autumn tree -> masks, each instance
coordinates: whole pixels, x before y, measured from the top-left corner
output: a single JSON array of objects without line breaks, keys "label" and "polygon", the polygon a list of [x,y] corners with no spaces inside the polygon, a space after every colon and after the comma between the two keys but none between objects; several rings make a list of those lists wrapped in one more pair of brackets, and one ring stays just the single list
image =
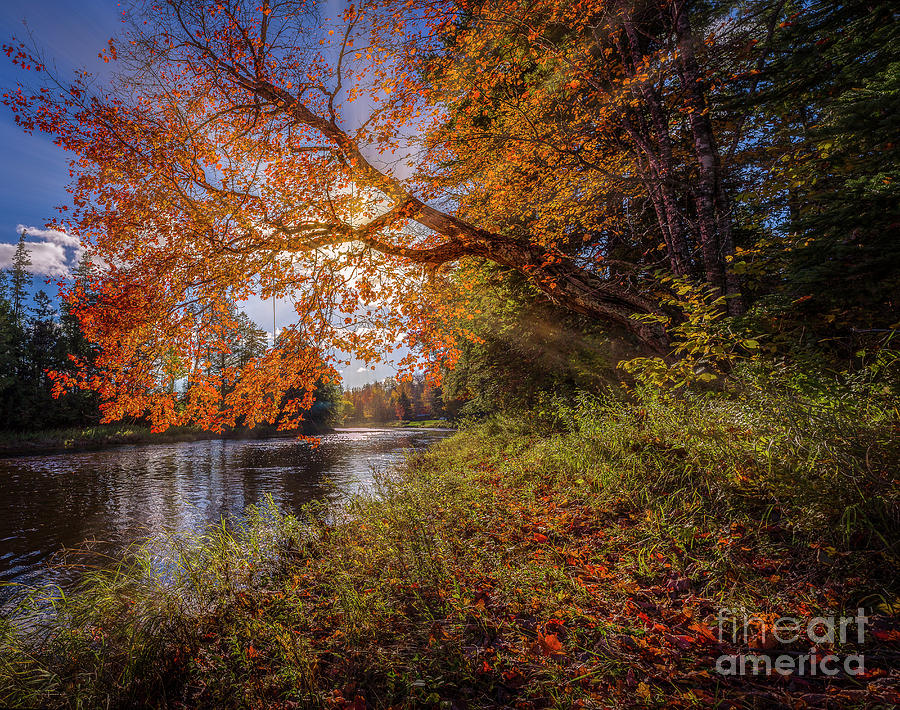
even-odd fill
[{"label": "autumn tree", "polygon": [[394,401],[394,409],[398,420],[410,420],[413,416],[413,408],[409,397],[405,391],[400,390]]},{"label": "autumn tree", "polygon": [[[727,260],[734,254],[733,209],[719,148],[719,133],[708,92],[717,77],[716,60],[720,58],[699,38],[692,23],[710,21],[683,2],[632,3],[628,2],[530,3],[475,3],[444,33],[452,49],[421,63],[441,89],[436,95],[449,106],[449,115],[430,136],[444,186],[456,193],[464,214],[477,222],[501,225],[524,238],[550,244],[582,263],[594,261],[593,271],[626,283],[639,292],[651,289],[639,280],[641,267],[666,267],[676,275],[697,277],[727,297],[728,311],[736,315],[744,310],[740,285]],[[490,189],[471,191],[473,175]]]},{"label": "autumn tree", "polygon": [[[660,311],[648,271],[661,265],[703,281],[725,295],[732,313],[742,310],[739,284],[726,263],[733,250],[730,204],[706,94],[708,53],[682,0],[636,4],[595,0],[571,4],[535,3],[367,2],[329,18],[315,2],[168,1],[133,5],[129,32],[102,53],[121,67],[116,93],[96,93],[88,77],[4,95],[23,129],[46,131],[75,156],[69,228],[90,244],[106,268],[94,281],[95,302],[77,303],[89,337],[100,345],[99,377],[66,378],[60,385],[98,389],[108,420],[148,412],[157,427],[190,422],[215,427],[277,419],[285,392],[302,392],[292,413],[300,418],[322,377],[333,377],[337,350],[369,361],[403,343],[424,351],[433,369],[456,358],[457,342],[445,324],[459,322],[446,291],[461,286],[439,271],[463,259],[481,259],[521,274],[540,292],[562,307],[630,333],[649,350],[666,353],[667,336],[660,326],[634,317]],[[290,298],[298,316],[271,351],[245,365],[235,387],[224,389],[205,359],[204,321],[223,299],[241,300],[255,293]],[[46,63],[20,45],[5,48],[19,65],[44,72]],[[185,406],[177,408],[172,383],[185,375],[190,384]],[[644,204],[656,216],[648,232]]]},{"label": "autumn tree", "polygon": [[380,382],[371,383],[351,389],[343,394],[346,402],[346,419],[352,422],[382,423],[396,419],[407,420],[417,417],[430,418],[438,418],[444,416],[445,410],[440,387],[436,387],[428,380],[421,375],[400,381],[390,378]]}]

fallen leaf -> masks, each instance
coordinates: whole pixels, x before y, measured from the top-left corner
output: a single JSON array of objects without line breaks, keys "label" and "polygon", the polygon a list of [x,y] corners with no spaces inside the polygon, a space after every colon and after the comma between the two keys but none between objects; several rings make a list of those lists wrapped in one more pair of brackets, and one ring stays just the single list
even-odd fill
[{"label": "fallen leaf", "polygon": [[649,686],[645,682],[640,682],[637,687],[636,693],[643,701],[647,702],[651,699],[651,694]]},{"label": "fallen leaf", "polygon": [[561,643],[556,634],[549,634],[545,635],[539,633],[538,638],[543,655],[554,655],[563,653],[563,648]]}]

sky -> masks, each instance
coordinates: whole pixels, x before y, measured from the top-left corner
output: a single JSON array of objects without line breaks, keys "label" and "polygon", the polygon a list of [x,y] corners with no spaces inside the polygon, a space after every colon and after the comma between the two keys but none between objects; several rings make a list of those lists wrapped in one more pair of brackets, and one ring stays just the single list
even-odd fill
[{"label": "sky", "polygon": [[[27,135],[16,126],[11,113],[4,106],[0,110],[0,266],[6,266],[12,253],[11,243],[17,240],[22,227],[33,227],[37,231],[26,241],[34,243],[30,250],[36,276],[35,287],[53,291],[56,287],[44,283],[42,276],[64,276],[75,255],[74,242],[63,235],[46,231],[44,227],[56,214],[55,207],[66,201],[65,187],[69,179],[66,155],[44,135]],[[1,0],[0,5],[0,39],[8,44],[13,36],[28,42],[29,33],[64,72],[78,67],[98,72],[103,65],[96,56],[106,44],[106,40],[120,28],[120,12],[115,1],[107,0]],[[0,86],[6,88],[31,78],[2,56],[0,60]]]},{"label": "sky", "polygon": [[[42,288],[53,296],[57,287],[47,279],[64,278],[77,261],[79,250],[77,238],[45,227],[57,214],[56,207],[67,202],[66,186],[69,182],[67,154],[42,134],[27,135],[17,127],[9,109],[0,106],[0,269],[8,267],[20,233],[25,227],[34,276],[33,291]],[[29,43],[29,33],[37,45],[45,50],[45,58],[64,75],[74,69],[85,69],[102,77],[107,66],[96,55],[107,46],[107,40],[122,30],[120,3],[113,0],[0,0],[0,41],[8,44],[13,36]],[[376,364],[374,371],[361,362],[354,361],[341,372],[345,387],[353,387],[393,376],[396,368],[386,363]],[[242,306],[257,325],[271,334],[273,330],[273,302],[252,299]],[[0,54],[0,88],[14,87],[17,81],[29,82],[36,76],[20,70]],[[292,321],[293,310],[289,303],[280,301],[276,305],[274,322],[276,331]]]}]

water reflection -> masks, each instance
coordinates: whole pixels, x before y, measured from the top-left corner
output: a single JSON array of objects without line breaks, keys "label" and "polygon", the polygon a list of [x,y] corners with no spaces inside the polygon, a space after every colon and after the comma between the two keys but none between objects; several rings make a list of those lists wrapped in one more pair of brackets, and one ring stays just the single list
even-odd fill
[{"label": "water reflection", "polygon": [[[399,461],[408,450],[424,448],[448,432],[429,430],[344,429],[323,437],[318,449],[293,439],[221,440],[123,447],[101,451],[18,458],[0,460],[0,581],[30,584],[66,581],[71,574],[48,564],[65,548],[84,548],[87,540],[92,553],[78,556],[83,564],[100,564],[131,543],[163,531],[198,530],[229,515],[239,514],[249,505],[263,501],[268,493],[283,510],[292,512],[313,499],[333,500],[371,483],[373,470],[383,469]],[[12,596],[12,588],[0,588],[0,599]]]}]

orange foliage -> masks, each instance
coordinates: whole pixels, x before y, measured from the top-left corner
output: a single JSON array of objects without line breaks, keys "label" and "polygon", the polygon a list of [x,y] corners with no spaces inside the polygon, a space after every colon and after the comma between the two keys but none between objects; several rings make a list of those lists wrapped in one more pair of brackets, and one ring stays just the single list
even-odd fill
[{"label": "orange foliage", "polygon": [[[149,413],[156,428],[193,422],[216,430],[243,418],[250,423],[274,420],[288,390],[305,392],[282,425],[297,423],[318,379],[334,378],[344,352],[369,362],[405,344],[415,352],[401,362],[401,375],[423,366],[434,381],[440,365],[456,362],[456,334],[467,322],[456,284],[438,269],[465,257],[483,258],[522,272],[551,299],[624,328],[659,352],[667,347],[664,333],[631,317],[658,311],[629,271],[609,260],[609,244],[628,231],[621,207],[647,186],[637,180],[643,160],[615,121],[640,100],[651,69],[672,59],[656,51],[634,72],[611,59],[618,22],[633,11],[606,0],[521,5],[511,0],[483,4],[374,0],[327,19],[319,2],[146,2],[123,37],[100,54],[122,70],[115,93],[95,93],[88,75],[30,92],[21,87],[3,96],[25,131],[43,130],[72,154],[72,208],[60,225],[83,239],[98,266],[88,283],[69,289],[87,335],[102,349],[95,370],[58,382],[58,390],[80,386],[101,392],[106,420]],[[297,321],[281,334],[276,348],[233,371],[210,375],[204,361],[210,349],[227,350],[210,319],[225,300],[241,302],[254,294],[291,300]],[[6,48],[16,63],[43,71],[44,64],[21,46]],[[187,397],[176,399],[175,382],[188,383]],[[567,40],[552,39],[555,27],[568,27]]]}]

